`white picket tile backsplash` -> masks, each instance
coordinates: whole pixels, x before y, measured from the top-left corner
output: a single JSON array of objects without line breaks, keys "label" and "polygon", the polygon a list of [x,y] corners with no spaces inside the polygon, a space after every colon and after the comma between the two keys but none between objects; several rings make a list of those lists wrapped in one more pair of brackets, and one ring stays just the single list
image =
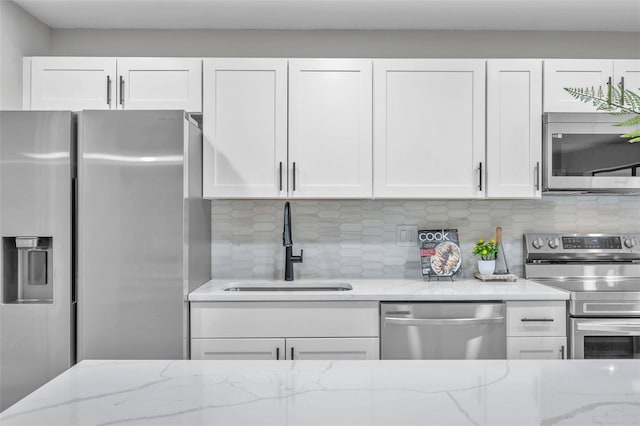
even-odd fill
[{"label": "white picket tile backsplash", "polygon": [[[417,225],[418,229],[457,228],[463,252],[463,275],[470,278],[475,270],[476,259],[471,254],[472,246],[478,238],[493,238],[496,226],[502,226],[506,254],[512,273],[522,275],[522,234],[529,232],[640,232],[640,196],[546,196],[540,200],[423,200],[415,201],[389,200],[291,201],[293,228],[294,254],[304,249],[304,263],[294,265],[296,278],[420,278],[421,274],[417,247],[402,247],[396,245],[396,225]],[[281,279],[283,275],[282,221],[284,201],[263,200],[241,201],[214,200],[212,204],[212,272],[214,278],[247,278]]]}]

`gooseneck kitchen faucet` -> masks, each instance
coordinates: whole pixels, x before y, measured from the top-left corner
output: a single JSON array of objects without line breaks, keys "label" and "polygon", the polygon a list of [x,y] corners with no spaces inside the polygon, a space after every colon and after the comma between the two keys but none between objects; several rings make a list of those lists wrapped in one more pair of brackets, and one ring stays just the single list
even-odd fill
[{"label": "gooseneck kitchen faucet", "polygon": [[297,256],[293,255],[293,243],[291,233],[292,224],[291,219],[290,204],[287,200],[284,207],[284,217],[283,240],[283,245],[285,248],[285,281],[294,281],[294,276],[293,263],[303,263],[303,250],[300,251],[300,255]]}]

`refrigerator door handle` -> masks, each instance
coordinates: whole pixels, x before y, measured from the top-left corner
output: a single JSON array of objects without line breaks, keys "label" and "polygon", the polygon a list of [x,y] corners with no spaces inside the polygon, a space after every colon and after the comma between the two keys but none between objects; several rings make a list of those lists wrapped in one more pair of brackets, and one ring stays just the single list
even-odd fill
[{"label": "refrigerator door handle", "polygon": [[124,79],[122,75],[120,75],[119,78],[119,90],[120,92],[119,103],[122,107],[124,104],[124,83],[125,85]]},{"label": "refrigerator door handle", "polygon": [[[72,226],[72,252],[71,261],[72,265],[71,284],[71,303],[77,303],[78,299],[77,276],[77,272],[76,249],[78,240],[77,237],[77,212],[72,210],[71,216]],[[71,182],[71,187],[72,205],[76,207],[78,199],[78,177],[72,177]]]},{"label": "refrigerator door handle", "polygon": [[107,105],[111,106],[111,79],[109,75],[107,75]]}]

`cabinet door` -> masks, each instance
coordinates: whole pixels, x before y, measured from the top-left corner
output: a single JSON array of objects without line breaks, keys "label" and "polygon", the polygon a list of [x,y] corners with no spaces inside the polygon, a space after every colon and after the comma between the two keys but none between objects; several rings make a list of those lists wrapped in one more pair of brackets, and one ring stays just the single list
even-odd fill
[{"label": "cabinet door", "polygon": [[566,338],[562,337],[509,337],[507,340],[507,359],[566,359]]},{"label": "cabinet door", "polygon": [[624,87],[639,95],[640,95],[640,60],[614,60],[614,84],[620,84],[624,80]]},{"label": "cabinet door", "polygon": [[375,338],[288,338],[286,341],[286,359],[293,360],[379,360],[379,339]]},{"label": "cabinet door", "polygon": [[542,133],[542,60],[488,60],[487,65],[487,196],[494,198],[538,198],[542,195],[540,188]]},{"label": "cabinet door", "polygon": [[191,359],[196,360],[272,360],[285,359],[285,339],[191,339]]},{"label": "cabinet door", "polygon": [[158,58],[119,58],[117,62],[118,80],[118,108],[123,109],[183,109],[189,112],[202,112],[202,61],[198,59]]},{"label": "cabinet door", "polygon": [[210,59],[204,60],[203,125],[203,192],[205,198],[275,198],[286,195],[287,137],[287,61],[280,59]]},{"label": "cabinet door", "polygon": [[289,195],[298,198],[363,198],[372,196],[372,60],[329,59],[300,59],[289,61]]},{"label": "cabinet door", "polygon": [[481,60],[375,60],[374,65],[374,197],[392,198],[484,198],[483,167],[485,152],[485,62]]},{"label": "cabinet door", "polygon": [[600,87],[606,94],[609,78],[613,78],[613,60],[608,60],[553,59],[544,61],[544,112],[595,112],[595,107],[590,103],[585,103],[577,100],[567,93],[563,88],[580,88],[593,87],[596,91]]},{"label": "cabinet door", "polygon": [[[35,57],[31,59],[30,80],[30,110],[70,110],[77,111],[85,109],[108,109],[115,108],[116,100],[115,91],[116,60],[112,58],[74,57]],[[29,84],[26,80],[24,84]]]}]

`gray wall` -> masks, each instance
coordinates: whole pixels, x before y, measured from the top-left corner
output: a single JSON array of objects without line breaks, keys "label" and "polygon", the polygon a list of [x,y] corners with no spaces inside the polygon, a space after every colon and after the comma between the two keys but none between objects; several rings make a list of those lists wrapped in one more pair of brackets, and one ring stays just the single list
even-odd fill
[{"label": "gray wall", "polygon": [[[522,233],[531,232],[640,232],[640,196],[546,196],[538,200],[429,200],[407,201],[403,200],[373,201],[291,201],[295,253],[304,248],[304,263],[295,265],[296,276],[300,278],[421,278],[417,247],[399,247],[396,243],[396,225],[417,225],[419,229],[457,228],[462,248],[464,275],[471,278],[476,269],[476,259],[470,254],[475,240],[494,238],[496,226],[502,226],[506,254],[513,273],[522,274]],[[213,278],[267,278],[282,279],[284,250],[282,244],[283,201],[237,201],[215,200],[212,208],[213,238]]]},{"label": "gray wall", "polygon": [[0,0],[0,109],[22,109],[22,57],[33,55],[49,55],[50,28],[11,1],[5,0]]},{"label": "gray wall", "polygon": [[479,31],[363,30],[344,31],[314,30],[305,31],[295,30],[76,30],[63,30],[57,29],[52,31],[51,55],[114,56],[196,56],[315,57],[464,57],[611,58],[640,58],[640,33],[594,32]]}]

